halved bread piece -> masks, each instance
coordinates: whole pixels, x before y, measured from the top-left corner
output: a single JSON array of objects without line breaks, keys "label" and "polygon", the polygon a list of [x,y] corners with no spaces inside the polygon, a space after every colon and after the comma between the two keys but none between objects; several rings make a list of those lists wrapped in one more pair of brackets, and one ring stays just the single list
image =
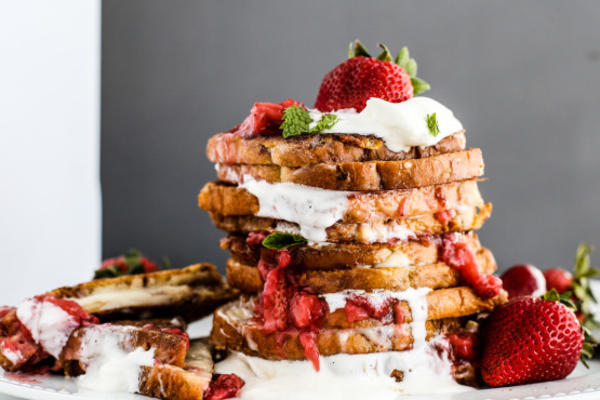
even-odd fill
[{"label": "halved bread piece", "polygon": [[[262,328],[262,324],[254,316],[255,297],[243,297],[220,308],[215,312],[210,340],[212,345],[218,350],[233,350],[268,359],[305,359],[304,350],[300,342],[298,331],[292,330],[284,332],[267,333]],[[398,325],[371,319],[348,324],[343,309],[336,311],[327,317],[324,326],[318,331],[316,342],[320,354],[326,356],[340,353],[357,354],[388,351],[401,351],[410,349],[413,341],[411,330],[407,324]],[[458,330],[462,327],[459,317],[468,315],[493,308],[494,304],[504,301],[500,298],[486,302],[472,298],[473,294],[468,288],[460,288],[451,296],[442,293],[440,297],[447,297],[455,306],[461,302],[457,297],[465,293],[468,303],[466,309],[469,314],[461,312],[456,316],[445,316],[439,307],[444,307],[439,295],[430,295],[451,288],[432,292],[427,298],[431,310],[426,325],[428,339],[436,335]],[[442,318],[430,318],[433,314]],[[411,322],[409,310],[409,319],[405,322]],[[476,302],[482,303],[475,307]]]},{"label": "halved bread piece", "polygon": [[[348,289],[358,289],[362,290],[379,289],[402,291],[410,288],[427,287],[435,289],[457,286],[461,283],[460,273],[446,264],[440,262],[434,264],[405,267],[376,267],[370,268],[360,267],[348,269],[330,270],[295,270],[294,275],[297,284],[301,287],[307,287],[316,293],[326,293],[342,291]],[[245,293],[256,293],[263,290],[263,282],[256,266],[243,264],[231,258],[227,262],[226,272],[229,285]],[[476,254],[482,274],[492,274],[497,268],[493,255],[487,248],[480,248]]]},{"label": "halved bread piece", "polygon": [[[326,229],[326,241],[336,243],[340,242],[371,243],[387,242],[391,240],[400,240],[413,239],[421,235],[439,235],[449,232],[458,232],[475,230],[479,229],[491,214],[492,206],[490,202],[479,209],[475,207],[463,207],[452,215],[448,215],[448,219],[443,219],[438,216],[430,214],[415,217],[392,220],[384,222],[352,224],[337,223]],[[278,231],[294,233],[301,233],[298,225],[280,220],[251,216],[225,216],[211,212],[210,216],[216,227],[229,233],[242,234],[258,231]]]},{"label": "halved bread piece", "polygon": [[233,133],[220,133],[210,138],[207,147],[207,156],[211,162],[233,164],[271,164],[289,167],[299,167],[313,164],[335,162],[356,162],[377,160],[388,161],[393,161],[426,157],[434,155],[455,152],[465,148],[465,136],[463,130],[445,138],[435,145],[427,147],[412,147],[408,152],[394,152],[388,149],[382,139],[372,136],[345,134],[318,134],[304,135],[286,139],[281,136],[268,135],[245,138]]},{"label": "halved bread piece", "polygon": [[67,375],[79,375],[85,372],[88,363],[103,354],[100,353],[105,348],[101,343],[108,341],[117,345],[122,351],[131,352],[140,347],[145,350],[154,349],[154,358],[164,364],[170,364],[176,366],[183,367],[187,350],[188,338],[157,328],[152,328],[127,325],[107,324],[92,325],[79,328],[72,332],[60,355],[59,360]]},{"label": "halved bread piece", "polygon": [[206,338],[191,341],[190,346],[185,357],[185,364],[183,368],[172,365],[162,364],[155,364],[153,367],[143,366],[140,375],[138,392],[144,395],[165,400],[201,400],[211,381],[213,369],[213,362],[210,351],[208,340]]},{"label": "halved bread piece", "polygon": [[62,287],[46,293],[46,295],[72,300],[78,303],[85,311],[98,316],[103,320],[120,319],[144,319],[152,317],[179,315],[188,321],[198,319],[211,313],[215,308],[236,296],[236,292],[225,284],[213,265],[207,264],[196,264],[185,268],[159,271],[150,273],[95,280],[70,287]]},{"label": "halved bread piece", "polygon": [[[348,201],[341,222],[348,223],[363,223],[435,213],[467,206],[483,206],[484,202],[479,191],[477,180],[464,181],[413,189],[404,189],[370,192],[356,192],[348,195]],[[239,215],[258,215],[260,208],[259,199],[245,189],[238,187],[216,182],[210,182],[204,186],[198,196],[198,204],[200,208],[226,216]]]},{"label": "halved bread piece", "polygon": [[281,182],[288,182],[333,190],[369,191],[378,190],[405,189],[442,184],[472,179],[482,176],[484,172],[484,165],[481,150],[477,148],[419,159],[398,161],[378,161],[356,162],[326,163],[317,164],[296,168],[282,167],[274,165],[234,164],[217,164],[217,173],[219,180],[229,183],[237,184],[243,182],[246,174],[257,180],[265,180],[270,183]]},{"label": "halved bread piece", "polygon": [[[289,249],[293,254],[291,267],[301,269],[342,269],[360,266],[378,266],[403,267],[433,264],[439,261],[439,246],[441,238],[427,235],[412,240],[400,241],[388,243],[373,243],[369,244],[353,243],[343,243],[316,245],[295,246]],[[229,251],[234,259],[242,264],[257,265],[262,253],[270,251],[260,245],[248,245],[246,235],[229,235],[220,241],[221,248]],[[465,242],[476,252],[481,248],[476,232],[468,232],[455,234],[461,236],[460,241]]]}]

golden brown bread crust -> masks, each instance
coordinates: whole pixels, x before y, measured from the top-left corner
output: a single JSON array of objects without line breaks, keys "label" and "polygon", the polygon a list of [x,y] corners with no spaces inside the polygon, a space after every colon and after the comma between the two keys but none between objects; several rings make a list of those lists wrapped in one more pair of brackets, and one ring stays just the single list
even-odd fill
[{"label": "golden brown bread crust", "polygon": [[[310,270],[306,271],[298,270],[294,272],[295,279],[300,287],[307,287],[318,293],[329,293],[342,291],[348,289],[358,289],[362,290],[379,289],[402,291],[411,288],[427,287],[433,289],[452,287],[461,284],[460,273],[442,262],[423,266],[399,267],[357,268],[333,270]],[[262,291],[263,282],[256,266],[242,264],[231,258],[227,262],[226,272],[229,285],[247,293],[256,293]],[[488,249],[482,248],[477,251],[477,257],[482,273],[491,274],[497,269],[492,253]]]},{"label": "golden brown bread crust", "polygon": [[288,182],[333,190],[367,191],[380,190],[405,189],[436,185],[477,178],[484,174],[484,165],[481,150],[477,148],[412,160],[327,163],[316,164],[297,168],[281,167],[273,165],[231,164],[219,164],[216,169],[219,180],[229,183],[237,184],[242,182],[245,175],[249,175],[258,180],[265,180],[272,183],[277,182]]},{"label": "golden brown bread crust", "polygon": [[[392,243],[373,243],[369,244],[353,243],[340,243],[334,244],[297,246],[290,249],[293,255],[291,267],[301,269],[341,269],[367,265],[376,265],[386,262],[395,254],[402,254],[413,265],[422,265],[433,264],[439,261],[438,243],[441,238],[425,236],[414,240],[409,240]],[[261,256],[261,252],[269,251],[260,245],[247,245],[246,236],[229,235],[220,241],[221,249],[227,249],[235,260],[241,263],[256,266]],[[475,232],[459,233],[462,241],[467,243],[476,252],[481,246]]]},{"label": "golden brown bread crust", "polygon": [[133,326],[127,326],[107,324],[102,324],[79,328],[72,332],[60,355],[60,361],[67,375],[79,375],[85,371],[85,361],[90,341],[94,341],[98,338],[110,336],[115,338],[120,347],[126,352],[130,352],[141,346],[145,351],[153,348],[155,352],[155,358],[162,363],[183,367],[184,365],[187,347],[187,340],[181,336],[169,333],[156,329],[149,329]]},{"label": "golden brown bread crust", "polygon": [[145,366],[141,367],[138,392],[146,396],[167,400],[202,400],[204,393],[209,386],[212,375],[189,371],[181,368],[170,365],[162,365],[158,364],[151,367]]},{"label": "golden brown bread crust", "polygon": [[192,341],[186,355],[185,367],[181,368],[171,365],[157,364],[151,367],[145,366],[141,367],[138,392],[147,396],[168,400],[201,400],[211,381],[213,368],[213,364],[207,339],[200,339]]},{"label": "golden brown bread crust", "polygon": [[[209,264],[196,264],[185,268],[159,271],[145,274],[133,275],[102,279],[87,282],[70,287],[61,287],[45,294],[73,300],[80,304],[87,312],[97,315],[104,321],[115,319],[145,319],[153,317],[180,315],[188,321],[194,320],[209,314],[218,306],[235,297],[237,293],[225,285],[221,277],[214,266]],[[140,298],[139,293],[144,293],[147,295]]]},{"label": "golden brown bread crust", "polygon": [[423,148],[413,146],[408,152],[394,152],[388,149],[382,139],[372,136],[345,134],[318,134],[306,135],[285,139],[279,135],[254,136],[250,138],[244,138],[233,133],[220,133],[210,138],[207,147],[207,158],[213,162],[231,164],[271,164],[289,167],[298,167],[321,163],[357,162],[377,160],[386,161],[393,161],[426,157],[434,155],[459,151],[465,148],[465,136],[463,130],[445,138],[435,145]]},{"label": "golden brown bread crust", "polygon": [[[488,203],[479,210],[475,207],[462,207],[449,221],[441,221],[431,214],[370,224],[349,224],[337,223],[326,229],[327,237],[327,242],[338,243],[354,242],[359,243],[373,243],[389,241],[382,233],[400,227],[412,232],[415,236],[426,235],[439,235],[450,232],[459,232],[475,230],[479,229],[492,213],[492,203]],[[299,227],[295,224],[290,224],[280,220],[251,216],[225,216],[211,212],[210,216],[215,226],[220,229],[232,234],[246,234],[257,231],[285,231],[289,228],[296,231]]]},{"label": "golden brown bread crust", "polygon": [[[413,189],[401,189],[397,190],[353,193],[348,196],[348,202],[341,221],[345,223],[365,223],[383,220],[430,214],[450,209],[455,209],[461,206],[483,206],[484,203],[478,188],[477,180],[465,181]],[[259,199],[245,189],[216,182],[210,182],[205,185],[198,196],[198,204],[201,209],[227,216],[238,215],[256,215],[259,211]]]},{"label": "golden brown bread crust", "polygon": [[[303,348],[298,337],[298,332],[272,333],[266,333],[261,329],[261,325],[247,318],[245,314],[233,309],[237,307],[253,307],[253,302],[243,299],[219,308],[214,314],[213,327],[210,339],[211,345],[220,350],[229,350],[240,351],[246,354],[269,359],[293,359],[298,360],[305,359]],[[388,351],[400,351],[409,350],[412,345],[412,336],[408,325],[385,324],[375,320],[370,320],[370,325],[364,324],[360,327],[344,328],[325,327],[318,332],[316,342],[320,354],[326,356],[340,353],[359,354]],[[460,319],[455,318],[431,320],[426,321],[427,339],[439,334],[458,331],[462,326]]]}]

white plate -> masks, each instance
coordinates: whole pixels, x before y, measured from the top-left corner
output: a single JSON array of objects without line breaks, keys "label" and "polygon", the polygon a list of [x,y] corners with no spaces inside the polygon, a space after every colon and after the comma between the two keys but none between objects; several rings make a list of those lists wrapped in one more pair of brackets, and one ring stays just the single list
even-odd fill
[{"label": "white plate", "polygon": [[[535,400],[540,399],[583,400],[600,399],[600,361],[591,361],[589,370],[580,364],[572,374],[566,379],[557,381],[495,389],[487,389],[450,395],[438,395],[434,397],[424,395],[420,396],[410,396],[422,400],[428,399],[451,400]],[[128,394],[105,393],[79,390],[74,378],[66,378],[58,376],[32,376],[7,373],[0,369],[0,393],[30,400],[66,400],[101,399],[132,400],[149,399],[144,396]],[[205,336],[210,330],[212,323],[211,318],[206,318],[189,326],[189,332],[191,337]]]}]

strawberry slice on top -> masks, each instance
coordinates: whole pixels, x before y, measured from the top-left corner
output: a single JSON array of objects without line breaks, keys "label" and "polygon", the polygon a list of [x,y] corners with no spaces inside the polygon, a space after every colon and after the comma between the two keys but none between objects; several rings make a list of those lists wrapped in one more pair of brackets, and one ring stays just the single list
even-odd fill
[{"label": "strawberry slice on top", "polygon": [[360,41],[356,40],[349,47],[349,59],[338,65],[323,78],[315,104],[315,108],[323,112],[328,112],[341,109],[354,108],[358,112],[365,108],[367,100],[372,97],[378,98],[395,103],[402,102],[430,89],[429,84],[416,77],[417,71],[417,64],[414,59],[410,58],[408,49],[403,47],[394,60],[389,50],[385,45],[379,44],[383,51],[375,59],[370,55]]}]

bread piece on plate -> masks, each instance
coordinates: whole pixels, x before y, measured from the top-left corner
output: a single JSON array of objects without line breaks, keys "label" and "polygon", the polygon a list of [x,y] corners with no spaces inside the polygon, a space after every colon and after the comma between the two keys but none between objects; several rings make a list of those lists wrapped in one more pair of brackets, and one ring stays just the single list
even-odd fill
[{"label": "bread piece on plate", "polygon": [[[484,202],[479,191],[477,180],[464,181],[413,189],[402,189],[386,191],[366,192],[358,192],[350,194],[341,222],[348,223],[363,223],[436,213],[468,206],[483,206]],[[211,182],[205,185],[198,196],[198,206],[205,210],[227,216],[238,215],[257,215],[260,209],[259,204],[259,199],[245,189],[216,182]]]},{"label": "bread piece on plate", "polygon": [[477,148],[419,159],[398,161],[380,161],[324,163],[295,168],[282,167],[270,165],[236,164],[217,164],[217,173],[219,180],[235,184],[242,183],[247,174],[257,180],[265,180],[270,183],[281,182],[288,182],[333,190],[367,191],[380,190],[405,189],[442,184],[472,179],[482,176],[484,172],[484,165],[481,150]]},{"label": "bread piece on plate", "polygon": [[[210,340],[215,349],[240,351],[246,354],[269,359],[305,359],[304,350],[300,342],[297,331],[293,330],[284,332],[267,333],[263,329],[261,323],[253,317],[255,299],[251,297],[243,297],[218,309],[214,315],[214,321]],[[410,350],[413,340],[410,328],[407,324],[399,325],[383,322],[373,319],[364,320],[357,323],[343,323],[346,319],[342,309],[327,317],[329,321],[317,333],[317,346],[320,354],[326,356],[340,353],[359,354],[377,352]],[[460,313],[456,316],[426,320],[427,339],[436,335],[455,331],[461,329],[461,321],[458,317],[468,315]],[[468,307],[472,314],[493,306],[491,300],[486,307]],[[412,322],[409,317],[406,322]]]},{"label": "bread piece on plate", "polygon": [[159,271],[150,273],[95,280],[70,287],[61,287],[45,294],[75,301],[86,311],[100,317],[102,320],[127,319],[144,319],[163,316],[181,316],[188,321],[198,319],[211,313],[215,308],[236,296],[235,292],[225,284],[213,265],[207,264],[196,264],[185,268]]},{"label": "bread piece on plate", "polygon": [[[481,208],[473,207],[463,207],[444,218],[434,214],[429,214],[408,218],[395,219],[384,222],[352,224],[337,223],[326,229],[326,241],[334,243],[384,243],[393,240],[401,240],[414,239],[422,235],[440,235],[450,232],[459,232],[475,230],[479,229],[490,216],[492,208],[491,202]],[[238,234],[245,234],[258,231],[278,231],[294,233],[300,233],[299,225],[276,219],[251,216],[225,216],[211,212],[210,216],[216,227],[229,233]]]},{"label": "bread piece on plate", "polygon": [[[326,293],[342,291],[348,289],[358,289],[362,290],[375,289],[380,289],[400,291],[410,288],[427,287],[435,289],[457,286],[461,283],[460,273],[442,262],[418,266],[394,267],[358,267],[349,269],[325,270],[307,270],[295,269],[294,276],[297,283],[300,287],[307,287],[317,293]],[[255,265],[245,265],[231,258],[227,262],[227,282],[233,287],[247,293],[254,293],[262,291],[263,285],[258,269]],[[497,268],[492,254],[487,248],[480,248],[476,254],[482,274],[492,274]]]},{"label": "bread piece on plate", "polygon": [[[291,266],[300,269],[345,269],[360,266],[378,266],[401,267],[435,264],[439,261],[439,245],[442,238],[427,235],[416,239],[386,243],[336,243],[317,245],[296,246],[289,249],[293,254]],[[234,259],[242,264],[257,265],[262,253],[270,251],[260,245],[248,245],[247,235],[229,235],[220,241],[221,248],[229,251]],[[476,252],[482,247],[475,232],[455,233],[460,236],[460,241],[465,242]]]},{"label": "bread piece on plate", "polygon": [[208,340],[206,338],[191,341],[185,359],[185,364],[183,368],[172,365],[162,364],[156,364],[151,367],[143,366],[140,374],[139,387],[139,393],[151,397],[167,400],[201,400],[211,381],[213,369],[213,362],[210,351]]},{"label": "bread piece on plate", "polygon": [[244,138],[233,133],[221,133],[210,138],[207,147],[207,157],[213,162],[231,164],[260,164],[267,165],[271,164],[288,167],[298,167],[321,163],[356,162],[377,160],[386,161],[393,161],[428,157],[434,155],[455,152],[465,148],[465,136],[463,130],[445,138],[435,145],[423,148],[416,146],[405,152],[394,152],[388,149],[382,139],[372,136],[345,134],[318,134],[304,135],[286,139],[279,135],[267,135]]}]

